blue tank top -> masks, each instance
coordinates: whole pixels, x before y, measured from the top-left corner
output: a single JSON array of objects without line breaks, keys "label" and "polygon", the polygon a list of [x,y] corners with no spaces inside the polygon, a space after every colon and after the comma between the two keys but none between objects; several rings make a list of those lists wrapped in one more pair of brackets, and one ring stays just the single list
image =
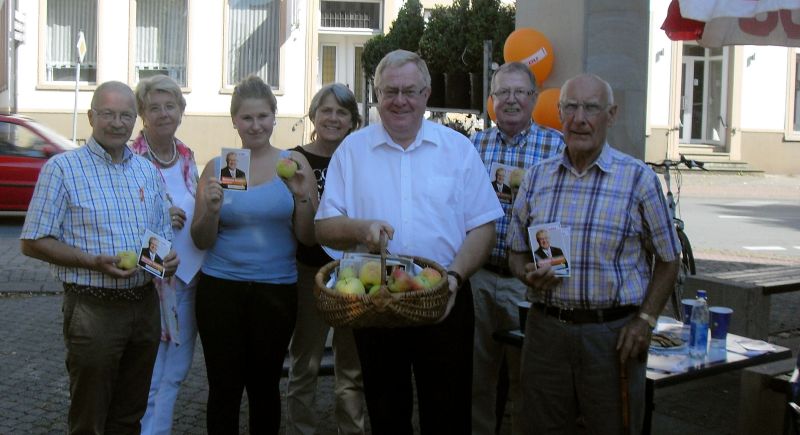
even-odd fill
[{"label": "blue tank top", "polygon": [[292,225],[292,219],[294,203],[292,195],[288,188],[279,178],[275,177],[269,182],[255,186],[250,186],[247,191],[225,190],[217,238],[213,247],[208,250],[202,269],[203,273],[222,279],[279,284],[291,284],[297,282],[297,272],[295,258],[297,244]]}]

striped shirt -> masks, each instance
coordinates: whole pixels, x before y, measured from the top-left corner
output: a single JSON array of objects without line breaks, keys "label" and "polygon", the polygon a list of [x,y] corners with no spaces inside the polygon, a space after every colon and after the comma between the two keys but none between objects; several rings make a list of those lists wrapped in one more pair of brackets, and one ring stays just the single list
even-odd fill
[{"label": "striped shirt", "polygon": [[[149,230],[167,239],[173,238],[163,182],[156,168],[148,161],[125,148],[122,163],[113,163],[111,156],[91,137],[85,146],[53,157],[43,166],[30,204],[20,238],[32,240],[51,237],[93,255],[114,255],[127,250],[140,252],[145,231]],[[106,288],[131,288],[143,285],[150,280],[150,275],[140,271],[128,279],[117,279],[89,269],[51,265],[54,274],[63,282]]]},{"label": "striped shirt", "polygon": [[604,308],[617,305],[641,305],[651,277],[651,263],[652,255],[665,263],[677,259],[680,251],[680,244],[669,215],[665,199],[655,173],[642,162],[605,145],[598,159],[579,175],[564,153],[545,161],[530,170],[524,179],[514,206],[508,240],[511,250],[515,252],[532,252],[527,231],[528,226],[556,222],[570,229],[571,275],[550,291],[532,290],[532,300],[566,308]]},{"label": "striped shirt", "polygon": [[[562,134],[556,130],[533,123],[512,138],[508,136],[495,127],[473,134],[472,141],[490,176],[493,163],[522,168],[526,169],[541,161],[557,154],[565,147]],[[488,262],[496,267],[508,268],[508,250],[506,238],[511,218],[512,202],[500,201],[504,215],[496,221],[496,228],[497,238]]]}]

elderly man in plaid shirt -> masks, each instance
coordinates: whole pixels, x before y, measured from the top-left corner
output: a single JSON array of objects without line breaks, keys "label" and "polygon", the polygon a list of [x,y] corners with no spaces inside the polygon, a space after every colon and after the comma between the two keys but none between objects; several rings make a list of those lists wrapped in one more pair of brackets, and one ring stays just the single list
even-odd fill
[{"label": "elderly man in plaid shirt", "polygon": [[[126,144],[132,133],[137,114],[134,93],[125,83],[111,81],[102,84],[95,90],[88,115],[93,134],[83,147],[54,157],[45,164],[39,177],[20,237],[22,252],[26,255],[51,263],[54,272],[64,285],[63,330],[66,349],[66,365],[70,380],[69,433],[94,434],[140,434],[140,421],[146,409],[149,386],[160,337],[159,301],[149,275],[138,269],[125,270],[120,267],[120,251],[139,252],[146,229],[169,240],[172,236],[164,185],[161,176],[150,162],[130,151]],[[179,262],[173,250],[164,258],[165,276],[173,275]]]},{"label": "elderly man in plaid shirt", "polygon": [[[518,349],[498,343],[491,337],[494,330],[519,328],[517,303],[525,299],[526,286],[511,275],[508,266],[506,238],[512,207],[511,199],[516,190],[514,185],[511,195],[501,192],[497,194],[505,215],[496,221],[497,237],[489,259],[470,279],[473,290],[475,317],[475,329],[473,357],[472,424],[473,435],[494,435],[497,424],[495,410],[498,382],[504,357],[508,367],[509,389],[512,405],[512,433],[521,433],[519,422],[521,413],[519,381],[520,353]],[[531,117],[538,96],[535,78],[527,66],[519,62],[511,62],[503,65],[494,73],[491,84],[497,126],[477,133],[473,136],[472,141],[490,174],[504,171],[506,183],[514,170],[523,171],[537,163],[560,152],[564,144],[561,132],[533,123]]]},{"label": "elderly man in plaid shirt", "polygon": [[[514,205],[508,236],[511,272],[530,288],[529,299],[534,303],[527,319],[522,358],[522,382],[526,433],[575,433],[576,416],[581,415],[592,433],[617,434],[623,430],[619,378],[622,367],[628,371],[630,406],[630,434],[640,433],[643,419],[646,360],[651,331],[672,289],[678,268],[680,247],[657,176],[642,162],[612,148],[606,141],[607,129],[613,124],[617,111],[610,85],[597,76],[584,74],[567,81],[562,88],[559,106],[566,146],[564,152],[530,169],[523,182]],[[554,223],[570,228],[571,276],[558,278],[548,264],[535,267],[527,227]]]}]

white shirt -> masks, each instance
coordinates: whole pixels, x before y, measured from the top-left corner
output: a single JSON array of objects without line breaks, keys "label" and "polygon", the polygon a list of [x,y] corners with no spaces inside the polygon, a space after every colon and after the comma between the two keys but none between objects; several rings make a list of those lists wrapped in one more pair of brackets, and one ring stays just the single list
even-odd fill
[{"label": "white shirt", "polygon": [[503,216],[499,201],[491,186],[486,169],[475,149],[467,138],[454,130],[428,121],[424,121],[415,141],[405,150],[392,140],[381,125],[371,125],[347,136],[332,157],[327,173],[324,193],[315,220],[344,216],[357,219],[377,219],[389,222],[396,232],[388,247],[390,253],[421,256],[435,261],[445,267],[449,266],[464,240],[468,231]]}]

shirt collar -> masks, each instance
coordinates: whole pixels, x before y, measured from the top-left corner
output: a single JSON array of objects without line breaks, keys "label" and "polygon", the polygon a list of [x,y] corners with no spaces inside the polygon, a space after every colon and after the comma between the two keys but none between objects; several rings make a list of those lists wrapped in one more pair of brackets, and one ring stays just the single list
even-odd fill
[{"label": "shirt collar", "polygon": [[[92,135],[87,141],[86,145],[90,152],[96,155],[110,164],[114,164],[113,160],[109,153],[97,142]],[[123,157],[120,163],[124,163],[132,157],[132,152],[127,146],[123,148]]]},{"label": "shirt collar", "polygon": [[612,152],[609,144],[606,142],[603,146],[602,151],[595,161],[588,165],[583,174],[578,173],[570,161],[568,155],[566,146],[562,153],[560,165],[561,166],[578,176],[584,175],[590,171],[593,166],[596,166],[605,173],[613,173],[613,163]]},{"label": "shirt collar", "polygon": [[[424,120],[421,125],[414,140],[404,152],[408,152],[411,151],[425,143],[437,145],[436,137],[430,124],[430,121]],[[389,134],[383,126],[376,129],[372,139],[371,147],[376,148],[381,145],[385,145],[399,150],[403,150],[403,148],[393,140]]]},{"label": "shirt collar", "polygon": [[510,146],[514,146],[525,143],[525,139],[528,135],[533,127],[533,123],[529,122],[525,128],[518,133],[512,137],[510,137],[506,134],[498,127],[497,130],[498,139],[504,143]]}]

